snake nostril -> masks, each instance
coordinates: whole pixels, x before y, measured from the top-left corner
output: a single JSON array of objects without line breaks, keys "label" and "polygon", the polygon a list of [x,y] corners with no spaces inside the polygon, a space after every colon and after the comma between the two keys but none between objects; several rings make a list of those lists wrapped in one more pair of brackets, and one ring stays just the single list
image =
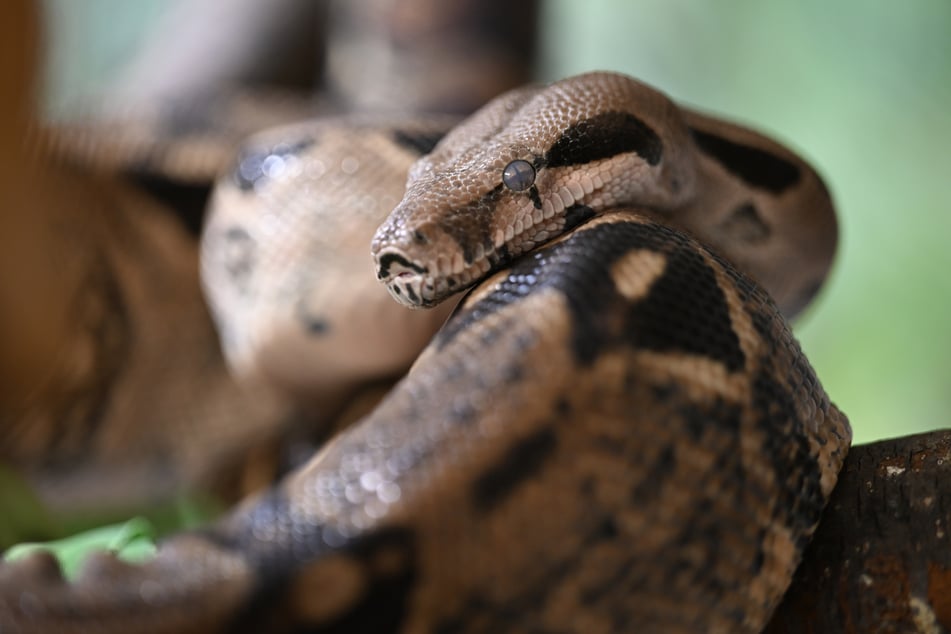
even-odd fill
[{"label": "snake nostril", "polygon": [[421,245],[428,244],[429,240],[425,233],[418,229],[417,229],[412,232],[413,241],[417,244]]}]

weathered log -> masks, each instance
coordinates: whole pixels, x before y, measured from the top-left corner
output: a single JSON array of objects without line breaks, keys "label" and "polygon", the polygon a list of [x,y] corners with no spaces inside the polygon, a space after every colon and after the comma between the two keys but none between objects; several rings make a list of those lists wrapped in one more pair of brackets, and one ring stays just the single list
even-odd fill
[{"label": "weathered log", "polygon": [[816,535],[787,594],[766,630],[767,634],[846,633],[951,632],[951,430],[944,430],[853,447]]}]

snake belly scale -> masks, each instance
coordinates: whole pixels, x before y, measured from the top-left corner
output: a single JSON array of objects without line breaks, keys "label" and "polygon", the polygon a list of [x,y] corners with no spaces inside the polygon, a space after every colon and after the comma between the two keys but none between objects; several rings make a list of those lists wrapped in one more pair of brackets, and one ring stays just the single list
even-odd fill
[{"label": "snake belly scale", "polygon": [[[401,381],[373,412],[335,437],[302,468],[207,529],[172,536],[150,562],[131,566],[106,555],[93,557],[77,580],[65,581],[44,555],[0,567],[0,631],[124,632],[291,631],[336,632],[755,632],[761,629],[787,586],[835,482],[851,438],[847,419],[830,401],[785,323],[815,294],[830,265],[837,234],[831,203],[817,175],[791,152],[751,131],[678,107],[660,93],[624,76],[598,72],[503,95],[435,141],[434,136],[385,125],[354,124],[336,138],[325,124],[289,128],[281,134],[310,133],[310,143],[288,137],[279,155],[339,162],[357,144],[399,145],[392,170],[409,172],[405,195],[388,217],[377,209],[363,231],[374,258],[361,265],[372,285],[412,308],[436,303],[471,288]],[[217,236],[235,236],[228,199],[258,205],[285,176],[254,169],[223,180],[205,238],[212,263]],[[241,296],[206,270],[206,283],[217,318],[233,340],[257,329],[237,324]],[[333,337],[340,322],[327,318],[313,336]],[[380,181],[350,165],[346,168],[370,188]],[[258,364],[245,348],[234,357],[248,368]],[[382,311],[370,327],[385,331],[388,319]],[[229,277],[247,285],[247,273]]]}]

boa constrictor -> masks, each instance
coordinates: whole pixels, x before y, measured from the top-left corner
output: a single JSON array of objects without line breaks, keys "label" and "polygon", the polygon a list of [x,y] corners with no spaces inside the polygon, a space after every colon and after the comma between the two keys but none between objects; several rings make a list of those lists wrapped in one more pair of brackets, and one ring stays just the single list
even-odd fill
[{"label": "boa constrictor", "polygon": [[275,631],[354,632],[754,632],[761,629],[787,586],[833,486],[850,441],[849,424],[825,393],[783,319],[806,305],[827,273],[837,237],[831,202],[818,176],[791,152],[750,131],[676,106],[663,95],[625,76],[598,72],[503,95],[443,136],[439,121],[303,123],[251,139],[232,174],[220,183],[204,236],[204,278],[230,362],[239,371],[301,394],[332,394],[342,382],[400,364],[444,316],[406,311],[386,297],[374,274],[401,305],[430,306],[474,285],[410,370],[373,412],[341,433],[281,484],[247,501],[211,528],[172,536],[150,562],[132,566],[105,555],[92,557],[76,581],[64,581],[50,558],[40,555],[0,568],[0,631],[86,632]]}]

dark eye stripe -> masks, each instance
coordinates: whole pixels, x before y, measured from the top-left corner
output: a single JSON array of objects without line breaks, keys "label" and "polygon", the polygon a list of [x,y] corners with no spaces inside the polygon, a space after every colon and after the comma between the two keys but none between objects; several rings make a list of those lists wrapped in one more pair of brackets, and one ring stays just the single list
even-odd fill
[{"label": "dark eye stripe", "polygon": [[694,139],[702,151],[718,162],[728,171],[734,174],[749,185],[778,194],[797,183],[800,178],[800,170],[791,162],[763,150],[738,143],[717,135],[695,129],[690,129]]},{"label": "dark eye stripe", "polygon": [[500,184],[481,198],[473,201],[468,205],[459,208],[456,213],[442,217],[438,223],[439,228],[453,239],[462,249],[464,262],[469,265],[475,260],[476,248],[480,243],[485,250],[491,250],[493,245],[491,225],[492,215],[485,212],[494,208],[504,189],[504,185]]},{"label": "dark eye stripe", "polygon": [[622,153],[635,152],[651,165],[660,163],[663,152],[663,143],[655,131],[634,115],[624,112],[606,112],[580,122],[566,129],[547,154],[545,164],[553,167],[582,164],[614,156]]}]

